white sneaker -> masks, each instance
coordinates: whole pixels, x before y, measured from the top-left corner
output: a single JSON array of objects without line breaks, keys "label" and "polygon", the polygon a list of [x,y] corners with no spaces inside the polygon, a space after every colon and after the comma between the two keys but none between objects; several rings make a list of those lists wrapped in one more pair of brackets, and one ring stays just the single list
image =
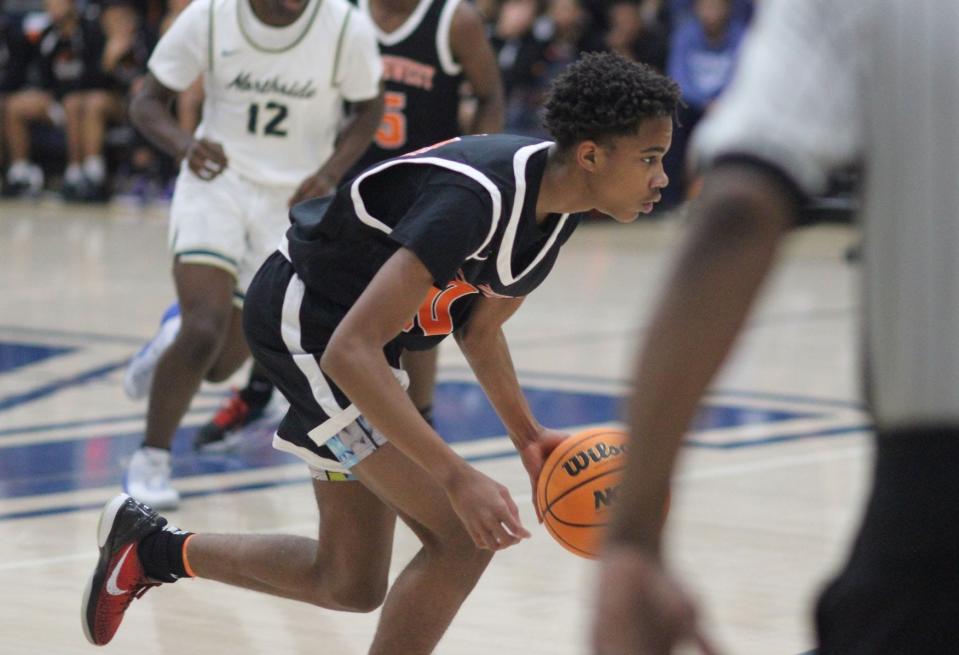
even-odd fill
[{"label": "white sneaker", "polygon": [[19,161],[12,164],[9,169],[7,175],[7,183],[10,190],[16,195],[31,196],[37,196],[42,191],[44,184],[44,176],[42,168],[35,164],[25,161]]},{"label": "white sneaker", "polygon": [[180,495],[171,485],[171,455],[168,450],[150,447],[142,447],[133,454],[124,477],[123,488],[127,494],[157,510],[166,509],[174,509],[179,505]]},{"label": "white sneaker", "polygon": [[152,339],[137,353],[132,357],[127,367],[123,383],[124,391],[128,397],[135,400],[143,398],[149,394],[157,363],[164,352],[173,343],[180,329],[181,319],[178,303],[174,303],[165,312],[161,320],[160,327]]}]

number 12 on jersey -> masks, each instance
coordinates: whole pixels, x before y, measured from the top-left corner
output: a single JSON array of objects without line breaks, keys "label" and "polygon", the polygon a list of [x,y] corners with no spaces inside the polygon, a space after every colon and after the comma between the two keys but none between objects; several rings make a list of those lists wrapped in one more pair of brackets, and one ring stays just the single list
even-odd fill
[{"label": "number 12 on jersey", "polygon": [[[283,137],[287,136],[286,127],[282,124],[288,115],[288,107],[280,103],[269,101],[264,106],[264,115],[265,124],[263,130],[264,136],[274,136]],[[260,105],[257,103],[251,103],[248,110],[248,120],[247,124],[248,132],[252,134],[257,134],[259,125],[260,113]]]}]

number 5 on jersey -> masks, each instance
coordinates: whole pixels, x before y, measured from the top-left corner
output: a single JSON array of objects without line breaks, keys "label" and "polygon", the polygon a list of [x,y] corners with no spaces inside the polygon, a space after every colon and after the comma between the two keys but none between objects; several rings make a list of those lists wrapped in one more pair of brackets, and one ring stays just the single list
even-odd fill
[{"label": "number 5 on jersey", "polygon": [[459,298],[480,292],[476,287],[462,280],[452,280],[442,290],[435,287],[431,288],[415,316],[404,328],[404,332],[410,332],[418,324],[424,336],[438,336],[451,334],[454,328],[451,308],[453,303]]},{"label": "number 5 on jersey", "polygon": [[400,148],[406,144],[407,138],[407,126],[404,111],[406,104],[406,93],[387,91],[384,95],[385,112],[380,125],[373,139],[380,148],[392,150]]}]

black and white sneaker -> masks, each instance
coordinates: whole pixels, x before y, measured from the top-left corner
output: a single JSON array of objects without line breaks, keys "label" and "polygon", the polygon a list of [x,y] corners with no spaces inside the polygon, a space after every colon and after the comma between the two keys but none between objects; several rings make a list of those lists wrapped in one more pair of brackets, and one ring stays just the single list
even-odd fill
[{"label": "black and white sneaker", "polygon": [[84,592],[81,618],[85,636],[92,645],[104,645],[110,642],[118,628],[130,603],[160,582],[147,577],[138,554],[138,544],[147,536],[163,529],[168,521],[147,505],[139,502],[126,494],[120,494],[107,503],[101,514],[98,529],[99,560]]}]

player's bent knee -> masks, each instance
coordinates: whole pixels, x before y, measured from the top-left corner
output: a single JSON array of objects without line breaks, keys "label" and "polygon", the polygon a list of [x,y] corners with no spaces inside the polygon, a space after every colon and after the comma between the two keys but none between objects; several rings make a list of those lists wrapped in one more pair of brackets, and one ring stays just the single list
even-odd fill
[{"label": "player's bent knee", "polygon": [[387,591],[386,581],[382,585],[356,586],[335,590],[331,593],[332,599],[336,606],[343,611],[359,613],[370,613],[381,607],[385,599]]},{"label": "player's bent knee", "polygon": [[239,368],[239,365],[228,367],[222,367],[214,365],[214,366],[210,368],[204,376],[204,380],[211,383],[219,383],[224,382],[230,378]]},{"label": "player's bent knee", "polygon": [[330,609],[359,613],[369,613],[381,607],[388,592],[388,576],[362,575],[358,577],[347,574],[340,575],[327,573],[315,575],[311,581],[315,594],[312,600],[313,604]]},{"label": "player's bent knee", "polygon": [[421,540],[428,556],[434,560],[437,565],[449,564],[457,568],[483,571],[493,557],[493,551],[479,548],[468,534],[461,526],[458,525],[451,529]]},{"label": "player's bent knee", "polygon": [[207,362],[217,354],[222,344],[225,334],[226,327],[224,322],[201,317],[183,321],[178,339],[189,352],[191,359],[198,362]]}]

